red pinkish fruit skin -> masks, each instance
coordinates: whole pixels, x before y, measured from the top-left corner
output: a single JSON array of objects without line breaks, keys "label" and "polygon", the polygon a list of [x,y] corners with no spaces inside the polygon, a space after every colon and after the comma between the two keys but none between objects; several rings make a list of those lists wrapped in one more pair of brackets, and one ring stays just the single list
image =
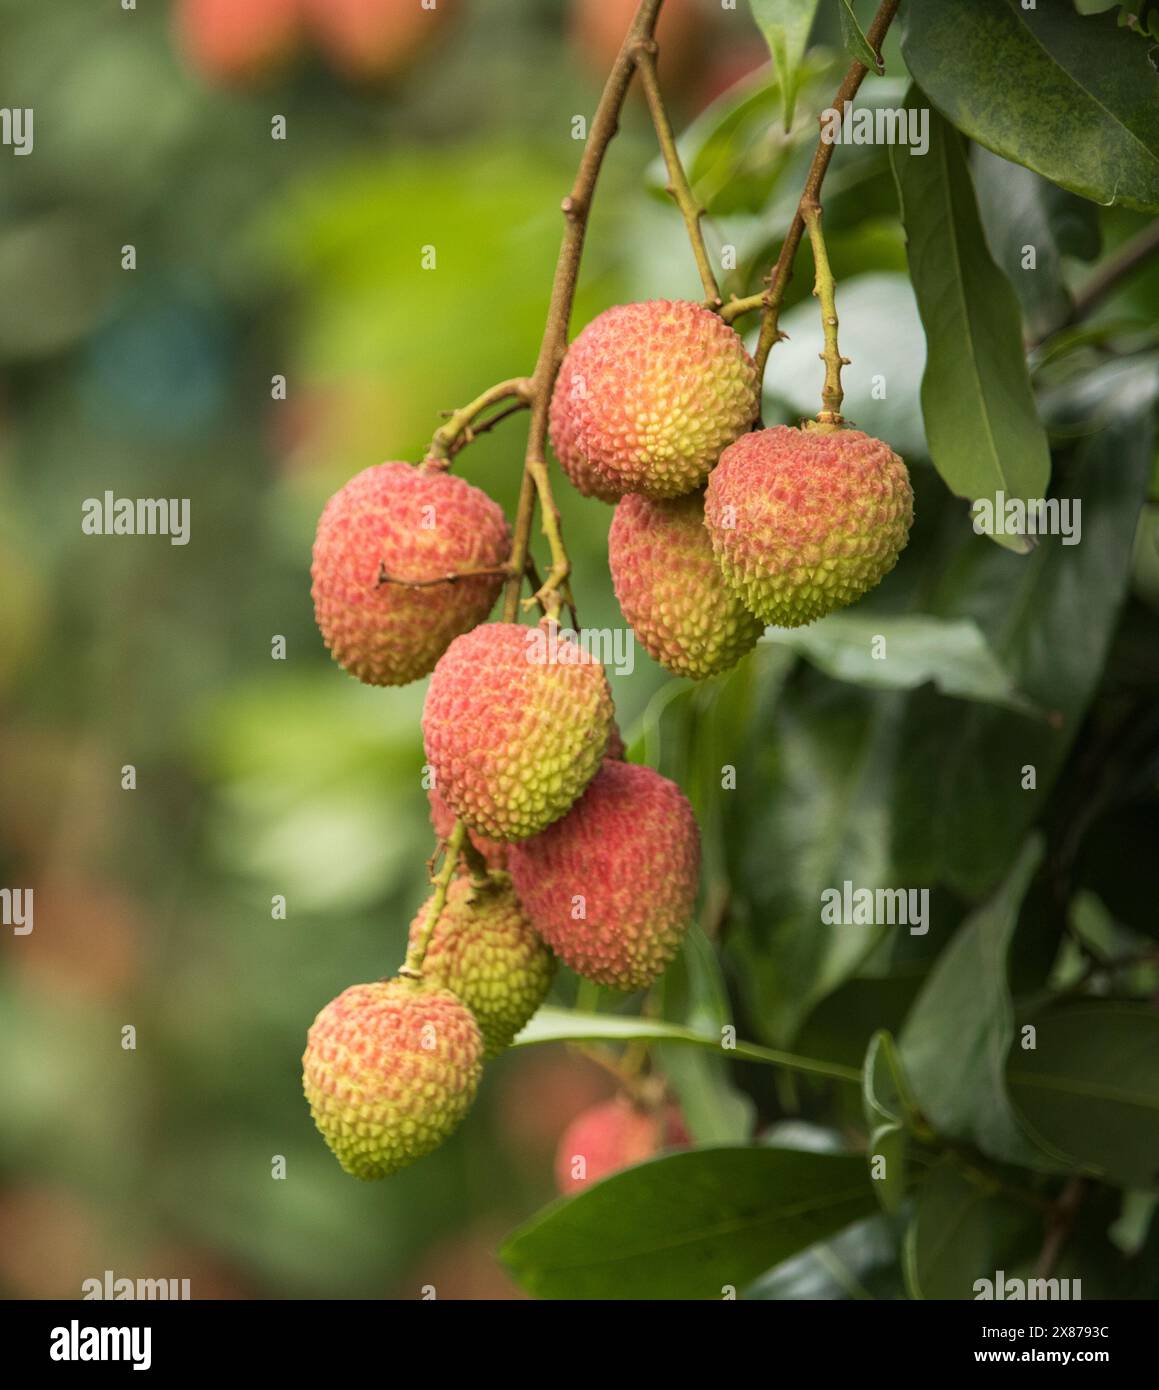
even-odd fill
[{"label": "red pinkish fruit skin", "polygon": [[907,541],[913,515],[913,494],[905,464],[886,444],[857,430],[824,431],[778,427],[745,435],[724,452],[706,490],[705,517],[715,556],[725,578],[749,609],[766,622],[785,627],[802,626],[858,599],[891,571]]},{"label": "red pinkish fruit skin", "polygon": [[[555,961],[523,911],[506,874],[493,875],[487,885],[476,885],[467,877],[452,879],[444,907],[428,943],[422,967],[423,979],[450,990],[471,1010],[483,1036],[485,1061],[500,1054],[536,1012],[549,991],[555,970]],[[409,942],[411,946],[425,926],[431,903],[429,899],[416,915],[410,927]]]},{"label": "red pinkish fruit skin", "polygon": [[[584,1111],[575,1118],[561,1137],[556,1153],[555,1176],[557,1187],[561,1194],[567,1195],[624,1168],[644,1161],[667,1149],[687,1147],[691,1142],[677,1106],[668,1105],[663,1112],[639,1109],[620,1096]],[[576,1176],[577,1159],[583,1159],[583,1176]]]},{"label": "red pinkish fruit skin", "polygon": [[446,804],[474,830],[504,843],[529,837],[563,816],[595,775],[608,744],[613,722],[611,693],[603,667],[572,641],[560,638],[554,653],[565,660],[544,660],[544,630],[494,622],[457,638],[439,661],[429,685],[423,715],[424,747],[436,784]]},{"label": "red pinkish fruit skin", "polygon": [[759,385],[755,366],[736,332],[703,306],[687,301],[651,301],[610,308],[586,326],[569,347],[553,397],[549,420],[553,447],[581,491],[606,498],[636,491],[654,497],[676,497],[699,488],[725,447],[750,427],[759,410]]},{"label": "red pinkish fruit skin", "polygon": [[337,664],[368,685],[404,685],[429,673],[454,638],[486,619],[502,587],[503,575],[477,577],[412,589],[379,581],[381,571],[396,579],[422,581],[477,569],[498,569],[506,564],[512,536],[500,506],[462,479],[437,469],[390,461],[367,469],[355,476],[328,501],[319,522],[313,550],[312,589],[316,619],[325,642]]},{"label": "red pinkish fruit skin", "polygon": [[259,78],[282,64],[297,47],[301,29],[298,0],[202,0],[179,0],[173,15],[178,45],[190,64],[206,77],[225,82],[243,82]]},{"label": "red pinkish fruit skin", "polygon": [[454,9],[458,0],[437,0],[437,8],[426,8],[417,0],[304,0],[305,11],[321,45],[344,74],[355,80],[387,79],[401,73],[435,38]]},{"label": "red pinkish fruit skin", "polygon": [[700,862],[699,832],[691,806],[676,785],[649,768],[607,759],[589,788],[564,819],[509,852],[509,867],[518,895],[539,934],[563,962],[578,973],[606,987],[628,992],[650,986],[674,957],[688,928],[695,906]]},{"label": "red pinkish fruit skin", "polygon": [[351,986],[321,1010],[310,1029],[303,1059],[303,1086],[317,1128],[347,1173],[369,1180],[385,1177],[439,1147],[458,1126],[473,1101],[482,1071],[483,1038],[468,1008],[448,990],[405,979]]},{"label": "red pinkish fruit skin", "polygon": [[[454,828],[457,817],[440,795],[435,786],[428,790],[431,824],[437,837],[443,841],[448,840]],[[474,847],[483,857],[490,869],[506,869],[507,845],[470,830],[468,834]]]},{"label": "red pinkish fruit skin", "polygon": [[696,492],[682,498],[659,501],[636,495],[625,496],[617,506],[609,533],[609,564],[616,595],[626,619],[650,656],[674,674],[700,680],[730,669],[755,646],[765,628],[726,583],[717,565],[704,521],[702,497]]}]

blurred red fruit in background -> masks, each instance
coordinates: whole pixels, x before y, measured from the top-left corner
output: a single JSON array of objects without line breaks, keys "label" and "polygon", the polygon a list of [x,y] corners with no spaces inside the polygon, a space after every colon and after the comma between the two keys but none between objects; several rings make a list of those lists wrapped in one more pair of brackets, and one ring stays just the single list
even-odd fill
[{"label": "blurred red fruit in background", "polygon": [[561,1193],[568,1194],[626,1167],[643,1161],[665,1149],[685,1147],[691,1142],[677,1107],[669,1105],[656,1109],[638,1107],[625,1097],[619,1096],[583,1111],[563,1134],[557,1151],[555,1169],[556,1183]]},{"label": "blurred red fruit in background", "polygon": [[204,76],[217,81],[242,84],[259,79],[282,65],[295,51],[301,33],[301,0],[177,0],[174,16],[179,49],[192,67]]},{"label": "blurred red fruit in background", "polygon": [[308,20],[322,48],[343,75],[356,80],[380,80],[398,75],[435,36],[454,7],[456,0],[408,0],[303,0]]}]

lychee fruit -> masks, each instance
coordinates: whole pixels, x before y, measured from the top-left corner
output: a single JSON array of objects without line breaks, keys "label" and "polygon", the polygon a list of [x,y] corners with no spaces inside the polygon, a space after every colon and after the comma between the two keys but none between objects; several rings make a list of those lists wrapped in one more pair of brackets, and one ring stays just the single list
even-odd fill
[{"label": "lychee fruit", "polygon": [[907,541],[913,515],[913,494],[905,463],[884,443],[858,430],[778,427],[744,435],[724,452],[707,485],[705,519],[715,556],[727,582],[756,616],[782,628],[805,625],[859,599],[892,569]]},{"label": "lychee fruit", "polygon": [[303,1061],[303,1087],[317,1128],[347,1173],[363,1179],[383,1178],[439,1147],[457,1127],[471,1105],[481,1076],[484,1043],[475,1020],[465,1004],[446,988],[399,977],[394,980],[351,986],[321,1010],[310,1029]]},{"label": "lychee fruit", "polygon": [[569,967],[594,982],[622,991],[639,990],[653,983],[676,954],[693,915],[700,862],[699,830],[690,804],[675,784],[648,767],[606,759],[597,776],[567,816],[527,842],[510,847],[509,866],[518,896],[540,936]]},{"label": "lychee fruit", "polygon": [[659,501],[635,494],[626,496],[617,504],[609,534],[609,562],[615,593],[627,621],[650,656],[674,674],[700,680],[731,668],[755,646],[764,628],[725,581],[716,562],[704,521],[703,496],[698,492],[679,498]]},{"label": "lychee fruit", "polygon": [[206,77],[228,83],[245,83],[262,77],[282,64],[295,51],[300,35],[299,0],[183,0],[179,0],[173,15],[178,45],[190,64]]},{"label": "lychee fruit", "polygon": [[751,426],[759,409],[759,386],[756,368],[738,335],[715,314],[689,301],[651,301],[613,307],[589,323],[568,349],[552,399],[550,414],[551,440],[564,469],[580,492],[605,498],[636,492],[659,498],[678,496],[699,488],[723,449]]},{"label": "lychee fruit", "polygon": [[[556,965],[551,954],[532,927],[513,890],[508,875],[495,872],[481,885],[464,876],[451,881],[444,908],[428,943],[422,967],[423,979],[452,991],[471,1010],[483,1036],[486,1059],[502,1052],[538,1009],[550,987]],[[430,906],[429,900],[415,917],[410,929],[411,945],[425,926]]]},{"label": "lychee fruit", "polygon": [[622,1095],[581,1112],[560,1137],[555,1160],[556,1185],[562,1194],[570,1194],[619,1170],[644,1161],[667,1149],[687,1147],[691,1141],[677,1107],[671,1104],[659,1109],[638,1107]]},{"label": "lychee fruit", "polygon": [[[440,795],[436,787],[432,787],[428,790],[431,824],[437,837],[443,841],[448,840],[454,828],[456,816]],[[506,867],[507,846],[469,829],[468,834],[474,847],[482,856],[489,868],[502,869]]]},{"label": "lychee fruit", "polygon": [[403,72],[435,37],[458,0],[359,0],[305,0],[305,8],[321,45],[341,73],[354,81],[375,81],[389,79]]},{"label": "lychee fruit", "polygon": [[454,640],[437,664],[428,689],[422,721],[426,756],[443,800],[471,828],[494,840],[513,841],[533,836],[564,815],[596,773],[607,747],[613,721],[612,699],[604,667],[568,635],[547,624],[532,628],[510,622],[484,625]]},{"label": "lychee fruit", "polygon": [[312,591],[317,623],[335,661],[367,685],[404,685],[429,673],[452,639],[486,619],[504,581],[501,573],[454,578],[463,572],[501,570],[509,557],[510,531],[501,508],[481,490],[438,468],[391,461],[363,470],[331,497],[321,514],[313,550]]}]

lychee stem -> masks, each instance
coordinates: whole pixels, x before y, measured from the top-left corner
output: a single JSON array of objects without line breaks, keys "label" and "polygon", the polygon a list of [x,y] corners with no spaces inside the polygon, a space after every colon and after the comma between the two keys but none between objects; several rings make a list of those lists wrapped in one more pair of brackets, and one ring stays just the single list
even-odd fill
[{"label": "lychee stem", "polygon": [[[797,211],[787,233],[776,263],[768,278],[768,287],[764,296],[765,309],[754,359],[762,381],[769,354],[776,342],[780,340],[779,318],[787,287],[791,278],[794,260],[805,230],[803,210],[819,203],[821,189],[835,146],[830,140],[821,139],[817,146]],[[882,44],[900,5],[900,0],[883,0],[866,35],[868,43],[880,61]],[[852,101],[869,69],[856,59],[848,69],[831,106],[836,112],[844,112],[844,102]]]},{"label": "lychee stem", "polygon": [[[435,433],[428,452],[427,463],[445,464],[463,447],[479,434],[492,427],[501,418],[527,407],[530,403],[531,381],[527,378],[513,378],[490,387],[467,405],[451,413],[446,422]],[[517,404],[490,421],[476,427],[477,418],[492,406],[513,398]]]},{"label": "lychee stem", "polygon": [[635,48],[635,61],[668,173],[668,191],[677,203],[684,220],[706,299],[706,307],[717,310],[722,303],[719,287],[715,277],[704,241],[701,224],[705,211],[695,197],[683,167],[674,133],[664,103],[657,75],[656,60],[658,46],[654,40],[641,41]]},{"label": "lychee stem", "polygon": [[422,928],[412,939],[399,975],[418,980],[422,979],[422,967],[434,929],[445,905],[450,885],[455,873],[467,836],[467,828],[463,819],[457,819],[446,843],[443,862],[437,874],[432,877],[432,884],[435,889],[427,916]]},{"label": "lychee stem", "polygon": [[[567,345],[568,331],[592,199],[607,148],[618,130],[619,116],[636,67],[635,54],[638,44],[652,40],[662,0],[641,0],[595,111],[573,187],[561,205],[566,223],[555,272],[548,315],[531,384],[531,420],[511,555],[511,574],[505,591],[503,617],[508,623],[517,620],[522,580],[530,547],[530,534],[536,500],[550,494],[545,487],[549,401]],[[566,601],[571,602],[561,561],[567,560],[557,522],[553,520],[560,556],[553,551],[552,571],[541,591],[546,597],[560,591]]]},{"label": "lychee stem", "polygon": [[820,204],[813,202],[802,212],[809,234],[815,268],[814,295],[820,299],[825,346],[821,357],[825,364],[825,378],[822,393],[822,408],[817,420],[824,425],[842,426],[843,422],[841,411],[844,395],[841,380],[842,367],[850,361],[841,356],[838,339],[839,323],[836,305],[836,286],[821,225],[822,213]]}]

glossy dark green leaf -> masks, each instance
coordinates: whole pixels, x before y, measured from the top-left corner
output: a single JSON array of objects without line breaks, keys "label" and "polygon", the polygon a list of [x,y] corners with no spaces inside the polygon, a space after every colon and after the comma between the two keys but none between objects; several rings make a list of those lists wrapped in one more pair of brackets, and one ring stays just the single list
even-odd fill
[{"label": "glossy dark green leaf", "polygon": [[907,1190],[907,1156],[909,1137],[904,1125],[893,1123],[879,1125],[870,1135],[866,1157],[873,1190],[883,1210],[892,1214],[901,1209]]},{"label": "glossy dark green leaf", "polygon": [[1125,1185],[1144,1187],[1159,1183],[1159,1015],[1146,1005],[1102,1000],[1073,1004],[1027,1020],[1035,1028],[1035,1047],[1031,1050],[1016,1044],[1010,1055],[1005,1078],[1011,1098],[1028,1127],[1048,1143],[1070,1155],[1077,1164]]},{"label": "glossy dark green leaf", "polygon": [[1044,851],[1040,839],[1029,843],[997,895],[959,928],[938,960],[914,1006],[900,1038],[900,1053],[920,1109],[939,1134],[972,1142],[992,1157],[1020,1163],[1047,1164],[1019,1123],[1007,1098],[1003,1077],[1006,1057],[1013,1035],[1013,1009],[1007,980],[1007,958],[1022,901]]},{"label": "glossy dark green leaf", "polygon": [[749,0],[752,14],[768,45],[783,93],[782,113],[784,126],[787,130],[792,123],[800,77],[800,71],[809,35],[820,0]]},{"label": "glossy dark green leaf", "polygon": [[867,1123],[873,1128],[884,1123],[902,1124],[913,1115],[917,1107],[912,1087],[905,1073],[898,1047],[891,1034],[884,1029],[874,1034],[867,1051],[863,1072],[863,1104]]},{"label": "glossy dark green leaf", "polygon": [[1115,22],[1115,16],[1082,17],[1070,5],[1050,2],[1027,8],[1018,0],[908,0],[902,9],[904,55],[912,76],[938,109],[968,136],[996,152],[1097,203],[1151,210],[1159,208],[1159,76],[1148,59],[1147,44]]},{"label": "glossy dark green leaf", "polygon": [[899,1236],[895,1222],[882,1213],[849,1227],[831,1240],[820,1243],[783,1262],[765,1274],[748,1289],[745,1295],[747,1300],[789,1301],[804,1300],[891,1299],[905,1296],[898,1258]]},{"label": "glossy dark green leaf", "polygon": [[[969,499],[1043,497],[1050,475],[1049,448],[1030,387],[1023,346],[1021,313],[1011,285],[994,263],[987,248],[961,137],[947,122],[931,112],[929,152],[922,156],[905,147],[890,147],[899,190],[911,272],[928,347],[921,397],[927,440],[934,465],[954,495]],[[1024,552],[1030,546],[1018,536],[994,535],[998,543]],[[925,105],[921,94],[912,90],[906,100],[909,107]]]},{"label": "glossy dark green leaf", "polygon": [[523,1287],[540,1298],[721,1299],[729,1289],[740,1290],[765,1270],[873,1212],[874,1198],[860,1157],[756,1147],[716,1147],[676,1153],[624,1171],[546,1209],[510,1236],[499,1255]]}]

